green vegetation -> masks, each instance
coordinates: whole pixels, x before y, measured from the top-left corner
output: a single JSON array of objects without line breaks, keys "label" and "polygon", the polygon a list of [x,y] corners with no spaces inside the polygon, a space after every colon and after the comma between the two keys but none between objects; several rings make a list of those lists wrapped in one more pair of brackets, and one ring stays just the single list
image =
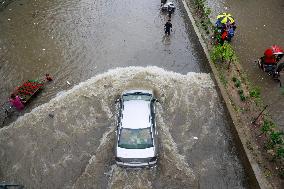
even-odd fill
[{"label": "green vegetation", "polygon": [[262,134],[266,134],[272,131],[273,128],[275,128],[275,124],[273,122],[266,119],[265,118],[263,124],[261,128]]},{"label": "green vegetation", "polygon": [[277,148],[276,154],[276,158],[280,159],[283,158],[284,158],[284,150],[283,146],[281,146]]},{"label": "green vegetation", "polygon": [[241,81],[235,77],[233,77],[232,80],[234,83],[235,87],[239,88],[238,91],[238,93],[240,97],[241,101],[245,101],[247,98],[244,93],[243,89],[241,89]]},{"label": "green vegetation", "polygon": [[210,32],[210,29],[214,28],[213,27],[213,26],[209,18],[209,16],[211,13],[212,12],[211,9],[205,6],[205,2],[207,1],[203,0],[194,0],[194,1],[196,12],[200,17],[201,19],[201,25],[202,27],[209,36]]},{"label": "green vegetation", "polygon": [[241,82],[238,78],[235,82],[235,87],[240,88],[241,86]]},{"label": "green vegetation", "polygon": [[219,77],[222,83],[226,88],[227,86],[227,84],[228,82],[223,71],[219,71],[220,73]]},{"label": "green vegetation", "polygon": [[221,45],[217,45],[216,47],[215,45],[210,53],[210,56],[213,62],[216,63],[217,63],[217,61],[223,60],[222,53],[222,47]]},{"label": "green vegetation", "polygon": [[241,101],[245,101],[246,100],[246,96],[244,94],[240,94],[240,97]]},{"label": "green vegetation", "polygon": [[283,137],[284,133],[276,130],[276,124],[266,118],[265,118],[261,128],[261,134],[265,134],[266,137],[267,135],[267,139],[266,143],[265,148],[269,150],[272,150],[273,158],[272,160],[281,159],[279,160],[284,160],[284,141]]},{"label": "green vegetation", "polygon": [[256,98],[260,98],[260,89],[257,87],[255,87],[251,89],[249,93],[250,95],[250,97]]},{"label": "green vegetation", "polygon": [[259,87],[252,87],[254,88],[250,89],[249,94],[252,99],[253,97],[253,99],[257,106],[260,106],[262,103],[261,99],[261,95]]},{"label": "green vegetation", "polygon": [[222,45],[215,45],[212,49],[211,53],[210,54],[211,58],[214,63],[219,62],[224,63],[228,63],[230,66],[230,63],[234,60],[235,56],[235,52],[232,47],[229,43],[226,42]]},{"label": "green vegetation", "polygon": [[204,5],[205,1],[206,0],[194,0],[195,6],[196,4],[195,8],[198,10],[202,10],[202,12],[205,8],[205,3]]},{"label": "green vegetation", "polygon": [[270,139],[273,144],[273,145],[282,144],[283,144],[283,140],[281,136],[283,135],[283,132],[276,131],[272,131],[270,134]]},{"label": "green vegetation", "polygon": [[240,95],[244,93],[242,89],[239,89],[238,92]]}]

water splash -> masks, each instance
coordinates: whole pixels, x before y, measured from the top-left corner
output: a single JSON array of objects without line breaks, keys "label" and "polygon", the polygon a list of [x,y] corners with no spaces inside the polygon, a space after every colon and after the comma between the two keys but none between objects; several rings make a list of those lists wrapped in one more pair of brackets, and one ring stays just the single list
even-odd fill
[{"label": "water splash", "polygon": [[[239,179],[243,173],[238,161],[231,153],[229,144],[225,142],[226,124],[223,119],[223,113],[214,84],[209,74],[199,73],[189,73],[185,75],[167,71],[157,67],[128,67],[114,69],[90,79],[65,92],[21,117],[9,126],[0,130],[0,168],[2,172],[1,179],[23,184],[28,188],[144,188],[195,188],[201,186],[204,179],[213,172],[217,172],[222,169],[226,169],[228,175]],[[159,135],[159,162],[157,168],[146,170],[126,170],[114,165],[115,118],[115,110],[114,101],[123,91],[134,88],[153,89],[160,102],[157,106],[157,124]],[[226,182],[226,175],[215,174],[207,180],[221,179],[215,186],[223,186]],[[228,157],[225,162],[220,163],[223,156]],[[230,185],[230,187],[240,186],[239,182]],[[227,163],[231,164],[229,171],[225,168]],[[213,150],[204,150],[207,144]],[[216,155],[222,157],[216,159]]]}]

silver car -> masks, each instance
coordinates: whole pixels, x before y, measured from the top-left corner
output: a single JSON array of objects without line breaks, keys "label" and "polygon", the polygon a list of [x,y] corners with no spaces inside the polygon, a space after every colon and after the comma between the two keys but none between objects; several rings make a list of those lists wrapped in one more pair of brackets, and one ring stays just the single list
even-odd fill
[{"label": "silver car", "polygon": [[117,165],[125,167],[151,167],[156,165],[157,161],[157,135],[155,117],[155,103],[157,100],[155,99],[152,91],[144,90],[133,90],[124,92],[121,96],[117,101],[118,112],[118,118],[116,136],[116,147],[115,158]]},{"label": "silver car", "polygon": [[173,2],[166,2],[166,3],[162,5],[162,11],[169,11],[169,8],[173,10],[171,11],[175,11],[176,8]]}]

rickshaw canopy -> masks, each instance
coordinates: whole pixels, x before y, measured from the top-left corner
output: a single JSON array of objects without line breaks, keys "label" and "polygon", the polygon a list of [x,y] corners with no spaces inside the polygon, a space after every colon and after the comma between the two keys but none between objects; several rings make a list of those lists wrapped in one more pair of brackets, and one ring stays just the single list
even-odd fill
[{"label": "rickshaw canopy", "polygon": [[279,46],[275,45],[274,45],[269,48],[265,50],[264,55],[268,57],[270,57],[274,55],[280,55],[284,54],[284,52]]}]

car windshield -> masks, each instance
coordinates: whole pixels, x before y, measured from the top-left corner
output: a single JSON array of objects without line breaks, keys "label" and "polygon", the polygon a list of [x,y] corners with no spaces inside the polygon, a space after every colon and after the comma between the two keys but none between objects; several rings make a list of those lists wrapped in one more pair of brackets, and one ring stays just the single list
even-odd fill
[{"label": "car windshield", "polygon": [[150,127],[146,128],[140,129],[136,129],[122,128],[118,144],[119,147],[129,149],[143,149],[153,147],[153,141],[151,136]]},{"label": "car windshield", "polygon": [[123,99],[124,101],[133,100],[144,100],[148,101],[151,100],[152,95],[150,94],[138,92],[136,93],[129,94],[125,94],[123,95]]}]

